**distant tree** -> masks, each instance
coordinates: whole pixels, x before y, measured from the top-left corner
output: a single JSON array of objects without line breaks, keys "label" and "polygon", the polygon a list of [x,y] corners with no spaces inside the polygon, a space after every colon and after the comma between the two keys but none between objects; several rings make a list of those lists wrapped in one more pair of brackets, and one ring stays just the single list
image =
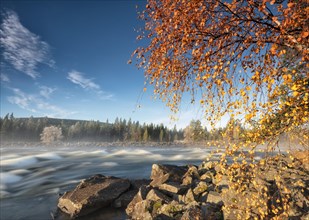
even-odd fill
[{"label": "distant tree", "polygon": [[162,142],[163,142],[164,132],[161,128],[159,136],[159,141]]},{"label": "distant tree", "polygon": [[205,140],[205,133],[200,120],[192,120],[190,123],[190,125],[186,127],[184,132],[185,140],[188,141],[200,141]]},{"label": "distant tree", "polygon": [[143,141],[146,142],[150,139],[149,138],[148,129],[146,128],[143,135]]},{"label": "distant tree", "polygon": [[62,133],[62,129],[58,127],[54,126],[44,127],[42,134],[40,135],[41,137],[41,141],[48,144],[59,141],[63,138]]}]

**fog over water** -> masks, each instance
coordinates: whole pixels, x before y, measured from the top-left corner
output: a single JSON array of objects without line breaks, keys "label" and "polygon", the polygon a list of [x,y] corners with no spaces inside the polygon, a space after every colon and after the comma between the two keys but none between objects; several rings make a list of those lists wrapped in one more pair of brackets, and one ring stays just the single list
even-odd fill
[{"label": "fog over water", "polygon": [[[208,148],[168,147],[145,147],[141,148],[131,147],[45,147],[28,147],[1,147],[1,174],[0,172],[1,219],[7,220],[30,219],[39,220],[52,219],[50,213],[55,211],[59,194],[65,191],[73,189],[82,179],[87,178],[95,174],[100,174],[132,179],[149,178],[152,164],[157,163],[173,164],[178,165],[194,164],[198,165],[204,160],[212,149]],[[125,219],[124,213],[111,210],[106,219]],[[214,160],[220,156],[215,155]]]}]

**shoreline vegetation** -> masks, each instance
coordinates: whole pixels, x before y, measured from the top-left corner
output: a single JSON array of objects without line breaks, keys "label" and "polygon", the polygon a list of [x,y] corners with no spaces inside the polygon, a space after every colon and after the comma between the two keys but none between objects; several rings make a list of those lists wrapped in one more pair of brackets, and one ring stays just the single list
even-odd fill
[{"label": "shoreline vegetation", "polygon": [[[153,147],[162,148],[168,147],[169,148],[177,147],[192,148],[206,148],[225,149],[225,147],[233,143],[238,144],[242,143],[239,141],[218,140],[208,141],[188,141],[180,140],[182,141],[165,142],[161,142],[149,141],[145,142],[125,141],[115,141],[111,142],[107,141],[90,141],[86,140],[76,141],[60,141],[49,143],[43,143],[39,141],[2,141],[1,139],[0,144],[1,147],[43,147],[52,147],[56,149],[58,147],[77,147],[81,148],[94,147],[124,147],[145,148],[149,148]],[[278,141],[278,148],[274,150],[285,152],[298,151],[309,151],[309,146],[301,145],[299,143],[288,140],[288,138],[284,137]],[[255,150],[263,150],[267,149],[267,144],[261,144],[256,146]],[[249,150],[250,148],[248,146],[243,148],[243,150]]]}]

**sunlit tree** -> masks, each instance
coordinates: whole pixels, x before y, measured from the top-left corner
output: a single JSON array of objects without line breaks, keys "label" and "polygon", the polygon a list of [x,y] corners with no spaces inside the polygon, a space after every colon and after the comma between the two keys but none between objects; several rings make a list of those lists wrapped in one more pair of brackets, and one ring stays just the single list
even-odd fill
[{"label": "sunlit tree", "polygon": [[[140,16],[145,22],[145,30],[139,39],[145,37],[150,39],[150,43],[134,51],[138,61],[137,65],[145,69],[146,82],[153,85],[155,94],[162,98],[173,111],[177,111],[183,92],[190,92],[192,96],[192,102],[199,101],[205,109],[205,114],[212,123],[218,122],[223,115],[228,114],[237,118],[242,117],[247,123],[253,119],[265,121],[265,113],[270,113],[276,111],[286,104],[295,106],[290,116],[294,120],[283,132],[298,126],[308,121],[308,89],[302,89],[308,86],[308,63],[309,55],[308,4],[306,0],[292,1],[257,0],[227,1],[212,0],[200,1],[149,0],[145,10]],[[280,85],[286,85],[292,92],[291,99],[285,103],[273,98],[280,95]],[[302,78],[303,80],[293,81],[292,78]],[[201,92],[201,96],[196,94]]]},{"label": "sunlit tree", "polygon": [[62,133],[62,129],[58,127],[54,126],[44,127],[43,131],[40,136],[41,136],[41,139],[42,143],[46,143],[48,144],[59,141],[63,138]]},{"label": "sunlit tree", "polygon": [[[146,38],[145,46],[136,49],[133,54],[137,59],[137,67],[145,69],[146,84],[152,85],[157,96],[167,103],[173,112],[177,112],[184,93],[191,93],[191,103],[199,102],[205,111],[205,117],[213,127],[225,116],[237,119],[241,122],[243,127],[252,132],[246,132],[245,144],[225,143],[226,151],[222,154],[221,161],[222,167],[229,176],[231,187],[241,193],[246,187],[245,181],[251,181],[255,174],[249,175],[248,169],[243,169],[250,161],[252,169],[256,167],[253,154],[256,146],[267,142],[267,152],[278,146],[278,137],[282,134],[301,128],[308,124],[309,111],[308,107],[309,92],[308,88],[309,68],[309,29],[308,20],[309,8],[307,0],[201,0],[192,1],[186,0],[149,0],[146,9],[139,15],[145,22],[145,27],[138,39]],[[280,194],[282,203],[279,211],[267,206],[267,201],[272,199],[262,189],[258,196],[250,198],[247,202],[260,208],[258,215],[262,218],[277,216],[283,217],[288,215],[288,209],[289,193]],[[227,156],[234,156],[234,164],[226,170]],[[308,143],[308,132],[302,136],[303,143]],[[280,187],[281,178],[278,174],[276,181]],[[248,154],[241,152],[245,146],[248,150]],[[236,172],[235,170],[247,170],[247,172]],[[254,131],[252,127],[253,122],[256,124]],[[238,216],[244,219],[250,217]],[[248,207],[242,207],[245,211]]]}]

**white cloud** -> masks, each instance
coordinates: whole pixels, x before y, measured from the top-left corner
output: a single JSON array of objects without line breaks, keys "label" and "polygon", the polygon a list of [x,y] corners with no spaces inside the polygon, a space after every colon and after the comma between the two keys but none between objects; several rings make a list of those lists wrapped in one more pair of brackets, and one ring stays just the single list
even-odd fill
[{"label": "white cloud", "polygon": [[0,78],[1,81],[4,82],[10,82],[10,80],[8,76],[9,75],[7,75],[3,73],[1,73]]},{"label": "white cloud", "polygon": [[12,92],[13,91],[14,95],[8,97],[8,101],[13,104],[15,104],[21,108],[34,113],[40,113],[45,115],[49,117],[56,117],[65,118],[70,115],[77,113],[75,112],[71,112],[54,105],[50,104],[42,98],[46,98],[42,95],[43,94],[37,95],[28,94],[24,92],[17,88],[11,88]]},{"label": "white cloud", "polygon": [[10,103],[18,105],[21,108],[27,110],[31,112],[38,112],[33,108],[31,106],[34,101],[35,103],[35,99],[33,95],[30,95],[26,94],[19,89],[15,88],[12,89],[15,95],[13,96],[8,97],[8,100]]},{"label": "white cloud", "polygon": [[100,86],[94,82],[93,83],[93,79],[91,79],[84,77],[84,74],[75,70],[73,70],[69,72],[67,78],[68,79],[73,83],[78,85],[82,87],[83,89],[92,91],[96,93],[101,99],[112,99],[114,95],[105,91],[101,90]]},{"label": "white cloud", "polygon": [[51,97],[49,96],[56,90],[55,88],[51,88],[46,86],[40,86],[39,89],[40,87],[40,92],[39,92],[41,96],[42,96],[47,99]]},{"label": "white cloud", "polygon": [[3,16],[3,21],[0,27],[0,38],[1,46],[3,49],[3,54],[4,59],[14,66],[14,68],[26,74],[35,79],[40,75],[36,69],[39,64],[46,64],[50,66],[54,66],[54,61],[50,57],[50,52],[49,45],[45,42],[41,40],[39,36],[33,33],[21,24],[18,16],[15,12],[11,11],[7,11]]},{"label": "white cloud", "polygon": [[82,88],[92,90],[100,90],[100,86],[93,82],[92,79],[88,79],[83,76],[83,73],[73,70],[72,71],[68,73],[68,77],[67,78],[72,82],[81,86]]}]

